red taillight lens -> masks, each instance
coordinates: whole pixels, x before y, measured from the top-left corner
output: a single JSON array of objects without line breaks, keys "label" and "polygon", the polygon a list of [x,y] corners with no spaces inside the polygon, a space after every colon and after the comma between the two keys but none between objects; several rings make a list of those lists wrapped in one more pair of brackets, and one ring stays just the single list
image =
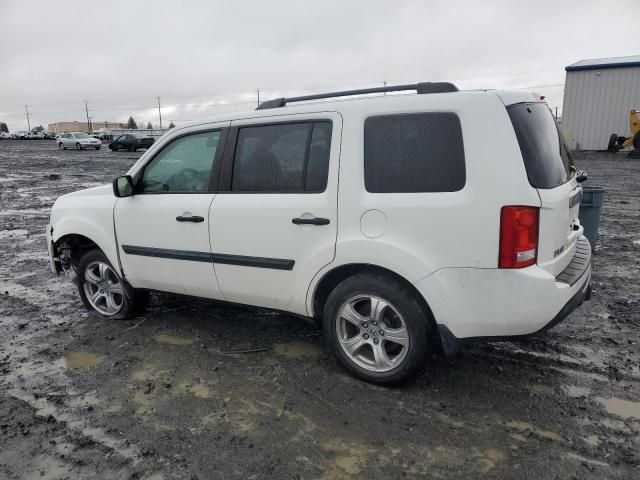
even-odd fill
[{"label": "red taillight lens", "polygon": [[499,268],[520,268],[535,264],[537,260],[539,213],[539,209],[535,207],[521,206],[508,206],[502,208],[501,212],[500,235],[499,258]]}]

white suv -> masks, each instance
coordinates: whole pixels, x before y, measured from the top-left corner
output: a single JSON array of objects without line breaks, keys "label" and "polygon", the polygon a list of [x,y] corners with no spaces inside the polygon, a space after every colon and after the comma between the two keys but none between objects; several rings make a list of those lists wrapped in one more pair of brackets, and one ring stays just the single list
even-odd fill
[{"label": "white suv", "polygon": [[[343,366],[358,377],[381,384],[395,383],[419,371],[434,348],[453,353],[462,340],[524,335],[546,329],[563,319],[590,294],[591,250],[578,219],[583,174],[577,174],[548,107],[532,94],[492,91],[459,91],[447,82],[417,84],[265,101],[256,111],[223,116],[172,130],[152,146],[127,173],[109,185],[63,195],[54,204],[47,233],[53,270],[75,274],[83,304],[106,318],[129,318],[140,312],[149,289],[270,308],[322,321],[326,340]],[[315,101],[335,97],[415,89],[418,93],[360,97],[345,100]]]}]

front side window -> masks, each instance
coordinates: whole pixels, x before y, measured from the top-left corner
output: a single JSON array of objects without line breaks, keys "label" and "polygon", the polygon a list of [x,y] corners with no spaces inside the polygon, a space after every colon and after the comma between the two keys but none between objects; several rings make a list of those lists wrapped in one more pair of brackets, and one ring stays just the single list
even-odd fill
[{"label": "front side window", "polygon": [[466,181],[465,159],[461,124],[457,115],[449,112],[430,112],[413,114],[399,114],[369,117],[365,122],[364,131],[364,153],[365,187],[368,192],[379,193],[455,192],[462,189]]},{"label": "front side window", "polygon": [[89,138],[89,135],[85,133],[77,133],[75,134],[74,134],[76,139],[82,139]]},{"label": "front side window", "polygon": [[221,134],[220,130],[189,135],[175,140],[154,157],[144,170],[140,187],[141,193],[180,193],[207,192],[209,188],[209,182]]},{"label": "front side window", "polygon": [[267,125],[252,127],[243,127],[239,129],[234,160],[232,184],[232,191],[249,192],[279,192],[283,193],[302,192],[319,192],[326,188],[331,140],[331,121],[316,121],[312,122]]}]

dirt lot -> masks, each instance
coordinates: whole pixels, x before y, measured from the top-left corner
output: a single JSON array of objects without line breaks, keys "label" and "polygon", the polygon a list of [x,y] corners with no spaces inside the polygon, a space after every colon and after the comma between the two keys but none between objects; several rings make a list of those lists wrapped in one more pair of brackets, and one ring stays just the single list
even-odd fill
[{"label": "dirt lot", "polygon": [[[640,160],[628,160],[625,155],[582,154],[576,164],[589,173],[589,184],[607,188],[599,245],[594,256],[594,297],[552,331],[526,340],[472,346],[453,359],[434,358],[427,372],[411,385],[395,389],[377,388],[348,377],[329,355],[316,328],[294,317],[157,293],[145,317],[129,321],[100,321],[85,312],[73,284],[49,271],[44,235],[49,209],[58,195],[107,182],[127,169],[140,154],[85,151],[57,151],[53,141],[1,141],[0,156],[0,477],[13,479],[104,478],[194,479],[387,478],[640,479]],[[232,353],[250,349],[261,350],[253,353]]]}]

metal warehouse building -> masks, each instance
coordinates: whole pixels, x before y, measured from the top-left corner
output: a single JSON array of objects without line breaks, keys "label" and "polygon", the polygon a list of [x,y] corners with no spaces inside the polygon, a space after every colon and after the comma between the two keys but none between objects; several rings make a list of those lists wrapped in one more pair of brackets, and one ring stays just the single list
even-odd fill
[{"label": "metal warehouse building", "polygon": [[583,60],[566,67],[566,76],[561,127],[570,150],[606,150],[612,132],[625,137],[630,135],[629,112],[633,109],[640,110],[640,55],[635,56],[606,58]]}]

